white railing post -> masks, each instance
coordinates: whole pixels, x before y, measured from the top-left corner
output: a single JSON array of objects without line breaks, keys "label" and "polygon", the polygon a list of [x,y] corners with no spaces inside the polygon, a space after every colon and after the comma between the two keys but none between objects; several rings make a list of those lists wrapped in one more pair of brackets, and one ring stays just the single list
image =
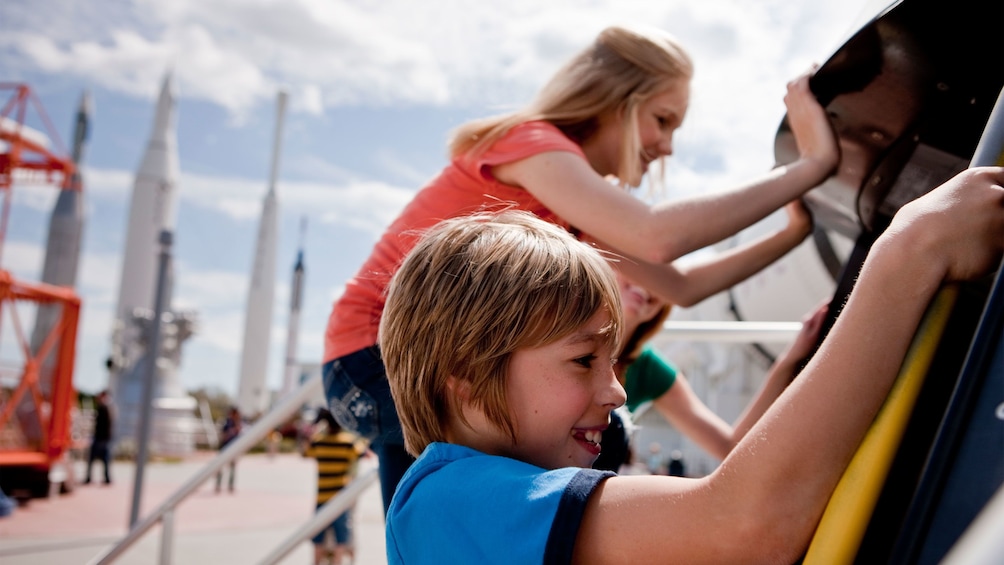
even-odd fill
[{"label": "white railing post", "polygon": [[159,565],[170,565],[172,557],[174,530],[174,509],[169,509],[165,511],[161,520],[161,528],[162,526]]}]

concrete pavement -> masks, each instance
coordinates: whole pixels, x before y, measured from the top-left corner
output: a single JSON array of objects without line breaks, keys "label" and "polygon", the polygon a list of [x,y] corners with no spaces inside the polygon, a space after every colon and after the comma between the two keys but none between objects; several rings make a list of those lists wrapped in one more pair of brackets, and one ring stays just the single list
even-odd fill
[{"label": "concrete pavement", "polygon": [[[247,455],[238,460],[235,492],[215,493],[212,479],[180,505],[175,514],[172,562],[180,564],[225,563],[257,563],[311,517],[315,507],[316,464],[314,460],[294,454]],[[34,500],[0,520],[0,561],[6,565],[85,564],[125,535],[131,506],[135,466],[130,462],[114,462],[112,472],[113,485],[78,485],[72,493]],[[363,493],[355,510],[356,565],[385,565],[382,504],[376,483]],[[216,453],[200,453],[182,462],[152,462],[146,466],[140,517],[154,509],[199,470]],[[160,553],[161,529],[157,525],[116,562],[124,564],[156,564]],[[313,552],[308,539],[283,560],[283,564],[312,564]],[[76,477],[84,477],[84,463],[76,462]],[[362,461],[361,472],[375,464],[375,458]],[[98,464],[94,476],[100,477]]]}]

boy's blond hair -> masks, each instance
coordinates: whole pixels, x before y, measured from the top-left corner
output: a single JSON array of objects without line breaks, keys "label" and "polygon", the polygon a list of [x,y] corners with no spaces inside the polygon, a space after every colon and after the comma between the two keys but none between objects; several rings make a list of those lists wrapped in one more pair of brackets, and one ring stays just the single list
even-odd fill
[{"label": "boy's blond hair", "polygon": [[516,112],[477,120],[461,125],[453,134],[449,147],[451,157],[456,158],[468,154],[476,155],[486,150],[514,126],[528,121],[541,120],[554,124],[576,143],[582,144],[597,130],[599,116],[610,112],[623,112],[625,128],[622,140],[620,168],[616,175],[624,186],[638,186],[644,172],[637,157],[641,151],[637,120],[638,107],[649,98],[677,83],[690,81],[693,74],[693,61],[681,44],[669,33],[653,28],[612,26],[603,30],[591,45],[576,55],[558,71],[542,89],[532,103]]},{"label": "boy's blond hair", "polygon": [[603,329],[616,352],[621,320],[619,289],[611,268],[600,253],[559,227],[526,212],[507,211],[499,213],[483,213],[443,221],[429,231],[408,255],[391,281],[380,328],[380,345],[397,411],[403,428],[406,449],[417,457],[430,442],[445,441],[445,428],[451,414],[466,422],[446,384],[450,376],[467,385],[470,403],[516,442],[517,434],[506,398],[508,365],[513,351],[550,344],[579,328],[601,309],[609,313],[612,321]]}]

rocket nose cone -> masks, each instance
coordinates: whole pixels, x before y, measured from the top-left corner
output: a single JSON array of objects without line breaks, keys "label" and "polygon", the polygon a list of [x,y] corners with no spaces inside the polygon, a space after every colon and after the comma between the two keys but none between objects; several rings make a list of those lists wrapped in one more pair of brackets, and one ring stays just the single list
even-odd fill
[{"label": "rocket nose cone", "polygon": [[81,96],[74,128],[74,132],[72,152],[73,162],[79,165],[83,159],[84,147],[89,134],[89,126],[93,109],[93,101],[89,91],[85,89]]},{"label": "rocket nose cone", "polygon": [[160,94],[160,99],[168,98],[172,99],[176,97],[176,90],[175,81],[173,77],[173,70],[168,69],[165,73],[162,83]]},{"label": "rocket nose cone", "polygon": [[78,111],[81,115],[89,117],[93,113],[94,107],[93,99],[89,90],[85,89],[81,95]]},{"label": "rocket nose cone", "polygon": [[172,72],[168,71],[165,75],[162,85],[156,108],[153,137],[161,137],[167,135],[171,128],[175,106],[176,92]]}]

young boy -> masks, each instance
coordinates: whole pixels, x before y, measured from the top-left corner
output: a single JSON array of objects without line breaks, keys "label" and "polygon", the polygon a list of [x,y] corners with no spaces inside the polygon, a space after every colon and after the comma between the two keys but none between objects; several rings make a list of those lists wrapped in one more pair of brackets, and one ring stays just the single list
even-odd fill
[{"label": "young boy", "polygon": [[400,483],[388,513],[387,544],[389,563],[529,563],[552,562],[629,563],[668,560],[683,563],[792,563],[806,547],[830,494],[890,388],[924,310],[942,281],[973,279],[997,266],[1004,244],[1004,168],[968,170],[900,210],[889,229],[875,243],[842,314],[816,356],[712,475],[698,479],[658,476],[620,476],[588,468],[599,452],[599,440],[611,412],[626,399],[612,369],[621,320],[617,283],[603,256],[555,226],[516,211],[449,220],[432,229],[406,258],[391,284],[380,332],[381,347],[409,453],[421,456]]}]

